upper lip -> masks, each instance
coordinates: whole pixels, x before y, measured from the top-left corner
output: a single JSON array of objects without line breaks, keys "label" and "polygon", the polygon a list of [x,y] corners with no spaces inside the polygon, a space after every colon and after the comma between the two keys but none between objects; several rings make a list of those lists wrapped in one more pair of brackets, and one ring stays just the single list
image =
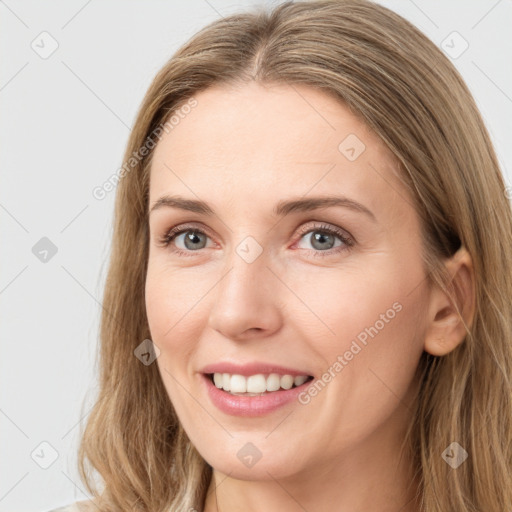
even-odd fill
[{"label": "upper lip", "polygon": [[299,375],[310,376],[310,372],[301,370],[289,368],[271,363],[261,362],[254,362],[241,364],[230,362],[217,362],[203,367],[200,371],[205,374],[221,373],[236,374],[245,376],[249,376],[257,374],[267,374],[274,373],[282,375],[301,376]]}]

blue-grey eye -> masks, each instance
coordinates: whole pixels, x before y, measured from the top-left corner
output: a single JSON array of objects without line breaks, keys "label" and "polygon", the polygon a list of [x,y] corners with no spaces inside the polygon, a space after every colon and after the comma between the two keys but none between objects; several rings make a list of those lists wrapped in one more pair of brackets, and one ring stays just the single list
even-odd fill
[{"label": "blue-grey eye", "polygon": [[[303,235],[301,241],[307,237],[309,238],[309,242],[313,249],[321,251],[329,250],[335,247],[342,245],[343,240],[339,235],[329,230],[323,229],[312,229],[307,233]],[[340,243],[336,244],[336,239],[338,239]],[[300,246],[300,248],[309,249],[306,247]]]},{"label": "blue-grey eye", "polygon": [[[184,240],[185,249],[190,250],[195,250],[202,249],[206,247],[207,235],[199,231],[187,230],[175,237],[176,240],[180,238],[183,234],[184,237],[183,242]],[[182,247],[176,246],[180,249]]]}]

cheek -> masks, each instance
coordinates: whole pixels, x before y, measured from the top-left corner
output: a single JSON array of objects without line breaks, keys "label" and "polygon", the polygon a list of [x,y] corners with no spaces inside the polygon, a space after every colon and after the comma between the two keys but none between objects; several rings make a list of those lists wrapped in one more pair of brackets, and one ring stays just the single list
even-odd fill
[{"label": "cheek", "polygon": [[298,309],[291,314],[294,319],[310,319],[301,321],[299,328],[318,362],[318,376],[314,387],[310,387],[307,394],[301,397],[301,402],[309,413],[304,415],[303,429],[319,438],[337,441],[339,447],[354,445],[382,428],[391,416],[407,414],[408,410],[402,403],[409,403],[405,397],[409,390],[422,350],[420,320],[426,310],[421,290],[411,291],[420,279],[415,279],[414,268],[409,274],[395,265],[381,263],[374,272],[353,269],[330,273],[329,280],[319,274],[312,282],[304,282],[295,290],[316,316]]},{"label": "cheek", "polygon": [[[192,340],[198,339],[197,333],[194,333],[192,320],[196,312],[193,304],[198,302],[196,296],[190,292],[191,286],[185,287],[182,279],[170,279],[170,275],[166,275],[162,272],[155,271],[150,267],[147,274],[145,290],[145,299],[148,322],[152,340],[159,348],[160,354],[156,361],[162,377],[171,399],[176,397],[178,383],[188,378],[190,359],[195,348]],[[171,376],[177,379],[177,383]]]},{"label": "cheek", "polygon": [[295,305],[289,314],[291,323],[296,324],[298,328],[310,328],[305,334],[307,339],[328,355],[342,353],[350,348],[351,341],[357,338],[363,346],[371,339],[384,338],[386,333],[391,331],[390,326],[400,323],[411,302],[406,293],[410,291],[405,283],[397,280],[395,275],[382,265],[374,264],[374,268],[379,268],[379,272],[363,271],[359,269],[331,269],[309,275],[306,279],[295,279],[293,275],[287,275],[288,282],[298,283],[292,288],[298,300],[289,299]]},{"label": "cheek", "polygon": [[[170,269],[167,264],[154,260],[150,261],[146,278],[145,293],[146,309],[151,338],[161,351],[156,361],[163,381],[172,402],[180,410],[190,405],[190,396],[184,391],[195,378],[197,355],[200,349],[199,342],[202,338],[208,322],[208,315],[212,297],[208,295],[218,280],[213,272],[205,270],[199,273],[197,268],[182,268],[178,270]],[[216,354],[212,354],[210,359],[214,359]]]},{"label": "cheek", "polygon": [[[315,322],[302,322],[303,331],[318,359],[321,373],[318,384],[319,394],[311,397],[310,405],[315,412],[307,422],[311,422],[308,428],[314,429],[317,418],[323,418],[320,422],[333,428],[332,436],[336,436],[335,426],[341,424],[355,439],[382,422],[396,409],[409,390],[423,347],[422,335],[427,303],[424,287],[415,287],[421,280],[421,269],[411,268],[409,273],[398,266],[389,265],[385,272],[381,266],[378,274],[369,272],[331,273],[329,281],[318,275],[314,287],[304,281],[295,291],[316,315]],[[295,310],[293,318],[306,318],[304,311]],[[304,403],[310,398],[304,396]]]},{"label": "cheek", "polygon": [[155,342],[158,340],[168,346],[175,344],[174,348],[178,348],[177,341],[181,339],[181,344],[185,344],[186,340],[194,335],[192,331],[199,309],[202,299],[208,290],[210,284],[191,272],[182,269],[178,272],[172,272],[164,265],[150,264],[146,278],[145,293],[146,308],[150,330]]},{"label": "cheek", "polygon": [[156,361],[162,381],[169,397],[181,421],[186,423],[189,416],[193,410],[193,403],[184,388],[188,389],[191,372],[191,363],[195,348],[193,340],[198,339],[198,335],[193,331],[193,325],[191,321],[194,317],[195,311],[192,301],[197,303],[197,298],[190,293],[181,293],[194,287],[185,287],[182,279],[170,279],[170,272],[166,275],[150,266],[147,273],[145,292],[146,311],[152,340],[159,348],[160,353]]}]

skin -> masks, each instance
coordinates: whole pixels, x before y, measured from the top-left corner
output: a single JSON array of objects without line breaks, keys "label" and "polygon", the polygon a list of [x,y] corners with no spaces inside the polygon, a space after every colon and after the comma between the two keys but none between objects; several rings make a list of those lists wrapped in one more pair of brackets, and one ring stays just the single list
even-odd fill
[{"label": "skin", "polygon": [[[199,104],[157,143],[151,167],[149,209],[165,193],[208,202],[216,213],[212,217],[168,207],[150,213],[150,250],[146,286],[146,307],[153,342],[161,349],[156,361],[168,395],[189,438],[214,471],[204,511],[291,511],[410,512],[418,510],[409,456],[398,457],[405,430],[410,421],[416,368],[423,350],[443,356],[463,341],[466,332],[449,297],[436,288],[428,287],[420,254],[421,242],[419,218],[398,175],[396,161],[380,139],[340,102],[322,92],[306,86],[266,85],[251,83],[236,87],[215,86],[194,96]],[[294,402],[262,417],[246,418],[229,415],[217,409],[203,390],[200,371],[205,365],[221,361],[239,362],[264,361],[303,370],[318,378],[351,346],[352,341],[398,302],[402,308],[307,405]],[[368,207],[377,221],[345,207],[330,207],[307,212],[293,212],[279,219],[271,210],[279,200],[341,194]],[[471,259],[463,249],[446,264],[460,290],[458,306],[469,324],[472,318],[473,285]],[[320,224],[337,227],[356,242],[349,250],[335,252],[344,243],[335,236],[323,250],[312,237]],[[188,223],[208,236],[186,247],[183,234],[165,248],[158,241],[170,228]],[[264,251],[250,264],[237,254],[236,248],[247,235],[253,237]],[[348,160],[337,146],[351,133],[364,143],[366,149],[353,161]],[[249,441],[262,453],[261,459],[250,468],[241,463],[236,453]],[[187,251],[190,256],[176,255],[175,248]]]}]

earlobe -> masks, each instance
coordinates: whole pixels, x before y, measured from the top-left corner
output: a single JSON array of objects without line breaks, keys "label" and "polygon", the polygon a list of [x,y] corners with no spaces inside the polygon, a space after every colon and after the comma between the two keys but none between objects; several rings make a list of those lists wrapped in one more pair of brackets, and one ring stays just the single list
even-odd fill
[{"label": "earlobe", "polygon": [[464,341],[467,334],[467,328],[471,327],[475,312],[475,286],[474,271],[471,257],[465,248],[461,247],[445,264],[450,277],[447,294],[437,286],[433,287],[430,297],[428,323],[425,336],[424,350],[432,355],[441,356],[448,354]]}]

